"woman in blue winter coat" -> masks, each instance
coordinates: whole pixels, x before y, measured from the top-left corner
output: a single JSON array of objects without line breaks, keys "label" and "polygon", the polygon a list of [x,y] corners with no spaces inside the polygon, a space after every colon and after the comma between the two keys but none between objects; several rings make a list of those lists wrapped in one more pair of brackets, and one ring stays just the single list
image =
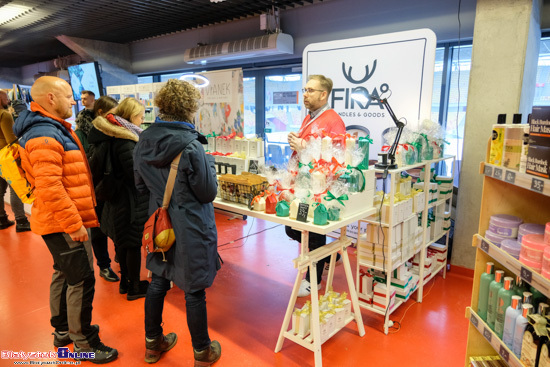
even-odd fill
[{"label": "woman in blue winter coat", "polygon": [[163,334],[162,321],[162,310],[166,293],[170,288],[170,280],[185,292],[187,321],[194,351],[195,366],[209,366],[218,360],[221,354],[220,343],[210,340],[208,331],[205,289],[211,286],[220,266],[217,248],[217,233],[214,214],[213,202],[217,193],[217,181],[213,158],[205,153],[202,143],[206,143],[205,137],[198,133],[191,122],[198,108],[199,93],[196,88],[187,82],[172,79],[156,94],[155,103],[159,108],[159,118],[142,133],[134,151],[134,169],[136,186],[141,193],[150,192],[149,215],[161,206],[171,162],[182,151],[172,196],[168,209],[177,242],[165,253],[165,262],[162,253],[148,253],[146,266],[152,273],[152,279],[145,299],[146,362],[155,363],[162,353],[172,348],[178,340],[175,333]]}]

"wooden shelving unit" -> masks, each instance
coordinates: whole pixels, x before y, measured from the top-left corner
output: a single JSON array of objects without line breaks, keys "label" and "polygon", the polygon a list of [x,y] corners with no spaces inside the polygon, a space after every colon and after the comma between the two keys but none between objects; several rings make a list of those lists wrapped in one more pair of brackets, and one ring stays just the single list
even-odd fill
[{"label": "wooden shelving unit", "polygon": [[510,366],[523,366],[519,359],[515,356],[476,314],[477,309],[480,277],[484,270],[487,262],[495,262],[495,268],[503,270],[510,276],[519,276],[546,296],[550,298],[550,281],[509,255],[486,239],[484,235],[489,226],[490,217],[495,214],[509,214],[521,217],[525,223],[545,223],[550,221],[550,180],[545,179],[485,163],[480,164],[480,173],[484,175],[480,219],[478,233],[473,237],[472,246],[476,247],[476,259],[471,304],[466,310],[466,317],[470,319],[465,365],[469,367],[469,360],[470,356],[493,355],[499,354]]},{"label": "wooden shelving unit", "polygon": [[[395,194],[394,189],[396,185],[396,180],[402,172],[417,168],[425,168],[422,179],[424,183],[425,204],[423,210],[404,219],[404,221],[409,220],[418,213],[422,213],[422,221],[423,235],[421,244],[412,255],[421,254],[420,266],[419,283],[414,292],[417,292],[417,301],[422,303],[423,288],[425,284],[442,270],[445,278],[447,263],[446,259],[442,264],[437,263],[435,268],[429,278],[424,281],[424,260],[426,256],[426,251],[429,246],[448,234],[448,230],[435,235],[433,240],[429,240],[428,227],[428,213],[429,209],[441,204],[445,204],[449,212],[452,204],[452,193],[447,195],[433,203],[429,203],[429,191],[428,187],[430,180],[431,169],[433,165],[445,161],[451,161],[452,165],[453,179],[454,173],[455,160],[454,156],[446,156],[444,157],[422,162],[414,165],[406,166],[393,170],[388,170],[389,181],[390,181],[388,194],[390,202],[389,219],[393,218],[393,211],[395,200]],[[356,282],[359,291],[360,282],[359,280],[361,267],[374,269],[386,272],[386,283],[391,284],[393,270],[403,264],[403,261],[392,262],[391,250],[388,245],[386,248],[386,264],[388,265],[383,268],[366,263],[358,259],[357,263]],[[395,299],[395,303],[390,310],[386,312],[375,308],[363,301],[359,302],[360,306],[366,310],[371,311],[384,316],[384,333],[388,334],[390,323],[390,316],[404,301],[400,299]],[[386,223],[373,220],[361,219],[359,225],[361,228],[361,221],[371,225],[380,225],[383,227],[391,228],[402,222],[392,222]],[[387,309],[390,297],[391,288],[387,286],[386,297],[386,307]],[[387,243],[393,243],[392,231],[388,231],[388,236]],[[359,236],[357,246],[359,248],[364,240],[364,236]],[[375,173],[383,173],[383,170],[375,169]],[[448,235],[445,242],[448,249]]]}]

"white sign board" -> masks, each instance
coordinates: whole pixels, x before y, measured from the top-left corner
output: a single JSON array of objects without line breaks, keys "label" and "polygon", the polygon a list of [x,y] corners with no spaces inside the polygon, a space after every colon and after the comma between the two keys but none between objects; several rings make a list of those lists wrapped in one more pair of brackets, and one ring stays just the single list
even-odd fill
[{"label": "white sign board", "polygon": [[359,125],[367,128],[374,143],[370,150],[370,159],[376,159],[381,149],[382,132],[389,127],[396,127],[390,115],[381,103],[372,99],[362,104],[351,97],[352,92],[361,92],[365,94],[385,98],[398,119],[405,118],[409,129],[415,130],[420,121],[430,117],[435,59],[436,39],[434,32],[428,29],[408,31],[312,44],[305,48],[303,54],[303,80],[305,85],[308,75],[321,74],[333,79],[333,89],[328,101],[332,108],[339,113],[346,125]]}]

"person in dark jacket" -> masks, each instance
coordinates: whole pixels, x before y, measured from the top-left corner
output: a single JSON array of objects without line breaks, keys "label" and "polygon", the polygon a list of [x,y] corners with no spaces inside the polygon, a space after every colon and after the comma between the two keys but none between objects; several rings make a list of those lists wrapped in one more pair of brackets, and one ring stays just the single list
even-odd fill
[{"label": "person in dark jacket", "polygon": [[[98,227],[90,229],[92,247],[99,269],[99,275],[106,280],[110,282],[116,282],[120,280],[116,273],[112,269],[110,265],[111,261],[108,250],[108,236]],[[105,117],[106,115],[114,113],[118,103],[115,99],[109,96],[102,96],[93,102],[93,107],[92,116],[96,117],[98,116]],[[88,141],[88,135],[93,128],[93,119],[82,118],[76,120],[77,124],[77,129],[75,132],[82,144],[87,156],[91,156]],[[100,222],[104,204],[104,200],[96,199],[96,213]],[[81,97],[83,101],[89,97],[83,93]],[[85,109],[78,115],[82,117],[82,112],[87,110]]]},{"label": "person in dark jacket", "polygon": [[214,214],[213,202],[217,193],[217,183],[214,159],[206,154],[201,143],[206,143],[205,137],[198,133],[191,122],[198,108],[199,93],[196,88],[186,82],[170,79],[154,98],[160,114],[156,121],[143,132],[134,152],[134,167],[136,184],[139,191],[145,193],[150,192],[149,215],[161,206],[171,162],[182,151],[172,196],[168,209],[177,242],[165,253],[165,262],[162,253],[152,252],[147,255],[146,267],[152,272],[152,280],[146,296],[145,304],[146,362],[153,363],[159,360],[161,353],[170,349],[177,343],[177,336],[174,332],[164,336],[162,325],[162,312],[166,293],[170,288],[170,280],[185,292],[187,321],[194,351],[195,366],[210,366],[221,357],[221,348],[219,342],[210,340],[208,331],[205,289],[211,286],[220,266],[220,261],[217,250],[217,233]]},{"label": "person in dark jacket", "polygon": [[90,144],[90,164],[96,195],[105,202],[101,217],[100,227],[103,232],[113,240],[121,271],[121,277],[119,289],[121,294],[127,294],[127,300],[133,300],[145,297],[149,282],[140,280],[141,260],[141,242],[144,224],[147,220],[148,196],[138,194],[134,183],[133,164],[133,151],[139,136],[143,130],[139,126],[143,122],[144,106],[134,98],[127,98],[120,103],[115,111],[116,115],[109,114],[104,118],[100,116],[93,120],[94,127],[87,136]]}]

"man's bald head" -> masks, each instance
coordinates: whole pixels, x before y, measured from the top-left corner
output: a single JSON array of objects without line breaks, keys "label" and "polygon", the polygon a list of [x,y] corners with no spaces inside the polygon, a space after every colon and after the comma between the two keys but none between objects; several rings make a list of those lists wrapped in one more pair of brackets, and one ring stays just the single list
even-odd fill
[{"label": "man's bald head", "polygon": [[8,109],[9,106],[11,102],[7,92],[3,90],[0,90],[0,109]]},{"label": "man's bald head", "polygon": [[49,113],[61,119],[65,119],[72,116],[72,106],[76,104],[73,98],[72,90],[69,84],[64,80],[60,78],[49,76],[44,76],[37,79],[31,88],[31,96],[36,103],[37,103]]}]

